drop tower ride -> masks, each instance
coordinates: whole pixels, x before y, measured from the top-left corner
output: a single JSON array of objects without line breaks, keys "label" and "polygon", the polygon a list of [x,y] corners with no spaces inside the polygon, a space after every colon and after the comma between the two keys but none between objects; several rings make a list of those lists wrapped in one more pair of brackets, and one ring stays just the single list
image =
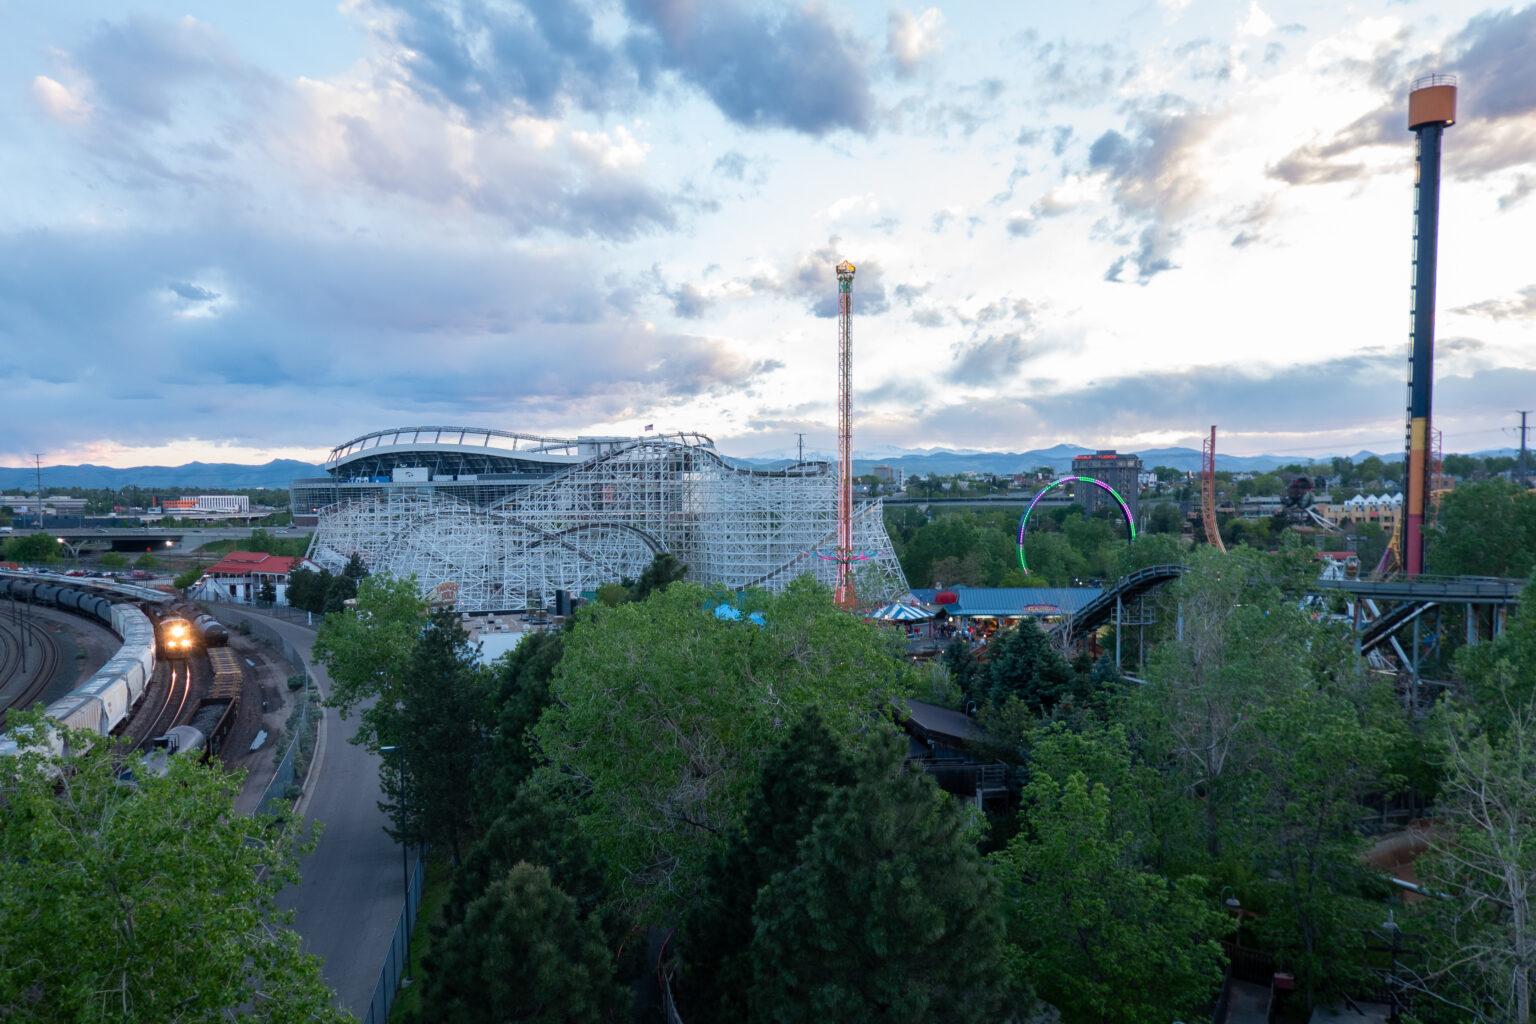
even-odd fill
[{"label": "drop tower ride", "polygon": [[849,610],[856,604],[853,580],[854,561],[852,515],[853,510],[851,436],[851,287],[856,268],[845,259],[835,267],[838,284],[838,413],[839,417],[837,487],[837,581],[834,595],[836,605]]},{"label": "drop tower ride", "polygon": [[1408,127],[1416,135],[1416,149],[1411,304],[1411,342],[1408,379],[1406,470],[1408,488],[1401,537],[1402,566],[1407,575],[1417,575],[1424,571],[1424,527],[1429,513],[1431,458],[1430,444],[1433,372],[1436,269],[1439,211],[1441,144],[1444,129],[1455,123],[1457,80],[1453,75],[1431,75],[1414,82],[1409,97]]}]

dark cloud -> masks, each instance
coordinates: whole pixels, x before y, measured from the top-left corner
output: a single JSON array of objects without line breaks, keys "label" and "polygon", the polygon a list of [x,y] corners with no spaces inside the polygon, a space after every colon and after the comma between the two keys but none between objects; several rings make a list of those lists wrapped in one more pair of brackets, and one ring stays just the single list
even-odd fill
[{"label": "dark cloud", "polygon": [[[972,445],[1002,445],[1019,436],[1058,436],[1062,423],[1093,423],[1101,436],[1166,430],[1170,423],[1197,424],[1220,423],[1238,431],[1276,433],[1310,429],[1305,425],[1325,422],[1340,432],[1377,428],[1382,422],[1397,422],[1402,414],[1402,362],[1396,353],[1381,352],[1326,360],[1301,366],[1264,370],[1212,367],[1095,380],[1091,383],[1033,395],[969,396],[965,401],[934,409],[919,420],[917,427],[929,436],[963,436]],[[1500,366],[1462,375],[1446,375],[1436,381],[1437,422],[1449,423],[1460,417],[1480,417],[1489,406],[1515,408],[1536,390],[1536,370]]]},{"label": "dark cloud", "polygon": [[1520,290],[1517,297],[1509,299],[1490,299],[1453,310],[1453,312],[1466,315],[1482,316],[1497,321],[1508,319],[1536,319],[1536,285],[1530,285]]},{"label": "dark cloud", "polygon": [[683,319],[700,319],[713,307],[715,300],[709,296],[698,286],[690,282],[686,282],[676,289],[663,293],[671,300],[674,314]]},{"label": "dark cloud", "polygon": [[1536,175],[1521,174],[1517,178],[1510,190],[1499,198],[1498,203],[1501,210],[1511,209],[1536,190]]},{"label": "dark cloud", "polygon": [[389,13],[381,22],[403,53],[401,62],[412,88],[437,102],[452,105],[479,119],[492,119],[508,111],[551,117],[572,106],[597,112],[626,108],[660,88],[662,75],[669,72],[703,92],[729,120],[750,128],[783,128],[818,135],[839,129],[869,130],[873,108],[865,45],[842,29],[821,7],[720,0],[702,6],[687,0],[625,0],[626,32],[619,38],[599,30],[594,20],[595,5],[575,0],[377,0]]},{"label": "dark cloud", "polygon": [[[592,294],[587,253],[550,247],[527,255],[456,240],[439,245],[290,239],[220,224],[216,230],[156,234],[47,232],[0,235],[0,386],[12,416],[38,425],[10,431],[15,444],[59,448],[109,438],[124,444],[152,444],[175,438],[206,437],[212,423],[231,442],[252,429],[263,445],[322,445],[388,422],[452,413],[540,430],[606,420],[708,396],[739,393],[780,364],[752,357],[727,342],[698,335],[654,330],[637,318],[616,313]],[[195,281],[219,280],[217,303],[197,301],[215,290]]]},{"label": "dark cloud", "polygon": [[172,292],[181,298],[190,302],[204,303],[211,302],[219,298],[218,293],[189,282],[173,282],[167,286]]},{"label": "dark cloud", "polygon": [[1013,377],[1030,357],[1026,341],[1019,333],[992,335],[956,346],[952,353],[952,363],[944,374],[952,382],[976,385],[990,385],[1004,382]]},{"label": "dark cloud", "polygon": [[932,286],[931,282],[918,285],[903,283],[895,286],[893,293],[894,297],[905,305],[911,305],[915,300],[928,292]]},{"label": "dark cloud", "polygon": [[1144,284],[1159,273],[1176,268],[1171,255],[1181,236],[1177,224],[1191,212],[1202,190],[1197,150],[1214,131],[1215,120],[1194,111],[1176,97],[1165,96],[1132,110],[1127,135],[1115,130],[1105,131],[1089,148],[1089,169],[1106,174],[1116,206],[1127,220],[1144,224],[1136,251],[1117,258],[1105,275],[1105,280],[1120,281],[1125,267],[1135,265],[1138,282]]},{"label": "dark cloud", "polygon": [[923,307],[913,310],[911,319],[920,326],[926,328],[937,328],[945,325],[946,319],[944,312],[936,307]]},{"label": "dark cloud", "polygon": [[1016,212],[1008,216],[1005,223],[1005,229],[1010,236],[1016,238],[1024,238],[1034,234],[1038,227],[1037,223],[1028,213]]},{"label": "dark cloud", "polygon": [[1058,157],[1062,156],[1068,144],[1073,137],[1074,131],[1073,126],[1061,125],[1052,129],[1052,154]]},{"label": "dark cloud", "polygon": [[507,109],[549,116],[571,102],[588,110],[603,110],[618,104],[634,89],[635,75],[619,51],[597,40],[591,15],[584,5],[566,0],[526,0],[490,4],[481,0],[388,0],[393,16],[387,19],[395,39],[406,52],[400,58],[418,92],[479,116],[494,116]]},{"label": "dark cloud", "polygon": [[1455,68],[1462,77],[1457,99],[1467,119],[1521,117],[1536,111],[1536,4],[1518,11],[1508,10],[1479,14],[1451,39],[1447,48],[1455,63],[1443,65]]},{"label": "dark cloud", "polygon": [[740,181],[744,179],[747,166],[747,159],[744,154],[736,151],[731,151],[724,154],[714,162],[713,171],[725,177]]},{"label": "dark cloud", "polygon": [[642,83],[652,81],[657,70],[671,71],[703,91],[730,121],[751,128],[777,127],[818,135],[839,129],[869,130],[875,105],[870,89],[866,46],[837,25],[821,7],[765,6],[734,0],[716,0],[704,6],[690,0],[626,0],[625,7],[637,31],[627,42],[627,52],[639,70]]}]

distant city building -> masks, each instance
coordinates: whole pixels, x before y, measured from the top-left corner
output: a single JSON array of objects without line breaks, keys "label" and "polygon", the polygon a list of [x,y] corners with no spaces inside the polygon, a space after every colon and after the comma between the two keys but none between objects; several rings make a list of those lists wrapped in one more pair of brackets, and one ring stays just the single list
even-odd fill
[{"label": "distant city building", "polygon": [[[1141,457],[1132,454],[1122,455],[1113,450],[1101,450],[1095,453],[1077,456],[1072,459],[1073,474],[1102,481],[1117,492],[1129,506],[1133,519],[1139,514],[1139,493],[1138,480],[1143,468]],[[1075,491],[1075,501],[1090,512],[1114,505],[1113,499],[1098,487],[1079,485]]]},{"label": "distant city building", "polygon": [[[44,514],[75,515],[84,514],[88,499],[59,495],[51,495],[42,499]],[[16,514],[35,515],[38,498],[34,495],[0,495],[0,505],[11,507]]]},{"label": "distant city building", "polygon": [[163,510],[244,513],[249,511],[249,498],[245,495],[201,495],[170,499],[163,499],[160,504]]},{"label": "distant city building", "polygon": [[903,468],[882,465],[877,465],[872,469],[873,474],[883,482],[893,484],[896,489],[904,489],[905,483],[905,477]]}]

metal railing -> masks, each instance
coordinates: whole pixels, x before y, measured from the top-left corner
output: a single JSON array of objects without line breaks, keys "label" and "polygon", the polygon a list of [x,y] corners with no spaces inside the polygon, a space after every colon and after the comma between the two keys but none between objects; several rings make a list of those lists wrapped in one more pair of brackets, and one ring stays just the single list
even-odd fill
[{"label": "metal railing", "polygon": [[411,875],[405,902],[368,1008],[361,1019],[363,1024],[387,1024],[391,1008],[401,988],[401,978],[407,966],[411,934],[417,919],[417,913],[424,886],[424,859],[418,856]]}]

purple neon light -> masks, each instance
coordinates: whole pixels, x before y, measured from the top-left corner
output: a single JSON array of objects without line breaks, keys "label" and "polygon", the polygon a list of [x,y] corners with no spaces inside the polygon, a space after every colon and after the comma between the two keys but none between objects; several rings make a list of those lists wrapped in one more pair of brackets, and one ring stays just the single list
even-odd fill
[{"label": "purple neon light", "polygon": [[1036,504],[1052,489],[1068,482],[1080,482],[1091,483],[1110,494],[1120,506],[1127,522],[1131,542],[1135,543],[1136,535],[1135,523],[1127,503],[1109,484],[1095,478],[1078,476],[1068,476],[1055,481],[1037,493],[1027,507],[1025,512],[1021,518],[1018,536],[1018,551],[1021,568],[1027,576],[1029,572],[1025,558],[1024,543],[1028,519]]}]

